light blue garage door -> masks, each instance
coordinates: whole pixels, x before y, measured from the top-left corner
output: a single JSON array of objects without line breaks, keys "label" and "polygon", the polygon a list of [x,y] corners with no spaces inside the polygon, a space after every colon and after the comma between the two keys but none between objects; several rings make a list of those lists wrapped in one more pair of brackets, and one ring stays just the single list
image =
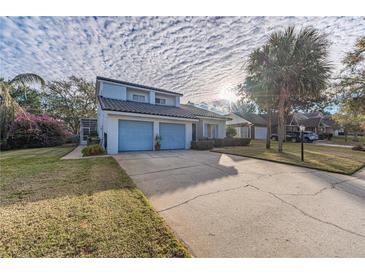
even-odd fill
[{"label": "light blue garage door", "polygon": [[183,124],[161,123],[160,124],[160,128],[159,130],[161,138],[161,149],[185,149],[185,125]]},{"label": "light blue garage door", "polygon": [[131,121],[119,120],[119,124],[118,145],[119,151],[133,151],[148,150],[152,150],[153,146],[153,123],[151,122],[135,121]]}]

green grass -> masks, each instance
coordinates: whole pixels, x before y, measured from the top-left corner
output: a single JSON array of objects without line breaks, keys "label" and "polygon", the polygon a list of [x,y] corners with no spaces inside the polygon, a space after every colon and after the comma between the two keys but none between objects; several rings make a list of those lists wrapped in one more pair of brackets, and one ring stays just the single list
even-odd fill
[{"label": "green grass", "polygon": [[248,146],[236,147],[216,148],[212,151],[231,154],[268,160],[282,163],[286,163],[333,172],[336,172],[346,174],[351,174],[353,173],[365,165],[365,152],[355,151],[348,148],[321,146],[312,144],[305,144],[305,153],[304,155],[305,161],[301,163],[301,148],[299,143],[284,143],[284,153],[277,153],[277,142],[272,142],[272,148],[268,150],[265,147],[265,141],[252,140],[251,144]]},{"label": "green grass", "polygon": [[160,217],[152,208],[143,194],[136,187],[128,175],[121,169],[116,161],[111,157],[74,160],[60,160],[61,157],[71,151],[74,147],[53,147],[2,152],[0,156],[1,175],[0,180],[0,257],[190,257],[188,251],[176,238]]},{"label": "green grass", "polygon": [[326,141],[326,143],[336,144],[347,145],[365,145],[365,136],[358,136],[358,140],[356,141],[353,140],[354,137],[352,136],[348,136],[347,141],[347,143],[345,140],[345,136],[333,136],[330,141]]}]

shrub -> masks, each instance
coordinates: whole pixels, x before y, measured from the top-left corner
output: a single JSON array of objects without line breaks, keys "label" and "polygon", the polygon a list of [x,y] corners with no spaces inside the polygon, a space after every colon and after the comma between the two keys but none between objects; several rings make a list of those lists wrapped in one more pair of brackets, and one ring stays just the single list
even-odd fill
[{"label": "shrub", "polygon": [[83,157],[88,156],[101,155],[105,154],[105,151],[103,147],[99,144],[91,144],[93,145],[89,145],[82,149],[82,153]]},{"label": "shrub", "polygon": [[198,141],[192,141],[191,146],[192,149],[201,150],[205,150],[212,149],[214,146],[214,140],[200,140]]},{"label": "shrub", "polygon": [[359,145],[357,145],[353,147],[352,150],[358,151],[362,151],[365,152],[365,146]]},{"label": "shrub", "polygon": [[235,128],[232,126],[227,126],[226,131],[227,138],[228,137],[232,137],[236,136],[237,133]]},{"label": "shrub", "polygon": [[251,139],[247,138],[237,138],[227,137],[223,139],[214,139],[214,147],[235,146],[246,146],[250,144]]},{"label": "shrub", "polygon": [[324,139],[331,140],[333,136],[333,134],[331,133],[320,133],[318,136],[319,139],[322,140],[326,140]]},{"label": "shrub", "polygon": [[87,140],[87,145],[100,144],[100,140],[98,136],[89,136]]},{"label": "shrub", "polygon": [[69,134],[64,125],[62,121],[53,118],[47,115],[42,115],[38,116],[23,112],[24,113],[19,113],[14,121],[11,125],[8,133],[7,144],[12,148],[21,148],[44,147],[55,146],[60,145],[64,143],[66,138]]},{"label": "shrub", "polygon": [[246,146],[250,144],[251,140],[252,139],[246,138],[237,138],[227,137],[223,139],[202,139],[198,141],[192,141],[191,146],[192,149],[202,150],[206,150],[211,149],[214,147],[236,146]]},{"label": "shrub", "polygon": [[214,147],[223,147],[224,145],[224,139],[214,139]]}]

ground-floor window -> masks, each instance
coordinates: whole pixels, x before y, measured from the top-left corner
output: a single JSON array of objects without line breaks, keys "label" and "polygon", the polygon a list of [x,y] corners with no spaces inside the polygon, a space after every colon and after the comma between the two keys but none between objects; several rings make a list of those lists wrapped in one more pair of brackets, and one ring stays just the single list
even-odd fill
[{"label": "ground-floor window", "polygon": [[218,125],[216,124],[205,124],[205,132],[204,136],[210,139],[215,138],[219,137],[218,136]]}]

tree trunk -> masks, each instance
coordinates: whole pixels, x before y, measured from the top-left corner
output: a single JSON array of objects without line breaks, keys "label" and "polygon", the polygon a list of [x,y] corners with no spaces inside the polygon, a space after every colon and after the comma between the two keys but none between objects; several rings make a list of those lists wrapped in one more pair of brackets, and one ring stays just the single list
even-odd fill
[{"label": "tree trunk", "polygon": [[271,136],[272,120],[272,112],[271,105],[269,105],[267,109],[268,118],[267,121],[267,128],[266,145],[266,149],[270,149],[271,145]]},{"label": "tree trunk", "polygon": [[348,134],[347,129],[344,129],[345,140],[346,144],[348,140]]},{"label": "tree trunk", "polygon": [[353,141],[358,142],[359,140],[358,136],[358,132],[356,131],[354,132]]},{"label": "tree trunk", "polygon": [[280,91],[278,106],[278,152],[282,152],[283,150],[283,143],[285,139],[286,132],[285,127],[285,104],[286,104],[289,92],[287,88],[288,87],[283,87]]}]

